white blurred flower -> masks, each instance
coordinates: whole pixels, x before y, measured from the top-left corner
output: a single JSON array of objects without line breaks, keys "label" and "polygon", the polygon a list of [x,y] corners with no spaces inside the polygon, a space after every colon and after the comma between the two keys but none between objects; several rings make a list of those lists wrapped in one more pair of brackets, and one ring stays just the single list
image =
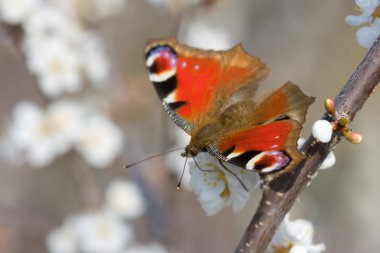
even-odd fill
[{"label": "white blurred flower", "polygon": [[190,185],[197,197],[207,215],[213,215],[219,212],[224,207],[231,204],[234,212],[241,210],[249,199],[251,191],[258,187],[259,183],[259,177],[257,173],[251,171],[245,170],[233,165],[225,163],[224,164],[234,175],[227,171],[222,167],[217,159],[205,152],[203,152],[198,154],[195,158],[200,168],[193,164],[190,170],[191,176]]},{"label": "white blurred flower", "polygon": [[89,81],[97,88],[103,88],[107,86],[109,81],[110,73],[110,65],[104,50],[104,47],[101,40],[94,34],[86,34],[83,39],[79,49],[81,64],[85,74]]},{"label": "white blurred flower", "polygon": [[75,218],[75,225],[78,236],[78,241],[80,252],[87,253],[117,253],[122,251],[130,242],[133,238],[133,231],[130,225],[124,222],[116,216],[110,214],[102,211],[85,213],[84,213]]},{"label": "white blurred flower", "polygon": [[336,162],[336,158],[333,152],[331,151],[327,156],[325,160],[322,163],[320,167],[321,170],[328,169],[334,166]]},{"label": "white blurred flower", "polygon": [[28,67],[32,73],[37,75],[39,87],[44,94],[49,97],[56,97],[65,92],[73,93],[79,91],[81,87],[80,68],[80,60],[75,50],[67,41],[57,38],[52,37],[48,39],[31,38],[26,40],[24,46]]},{"label": "white blurred flower", "polygon": [[149,243],[151,244],[143,245],[132,245],[124,252],[127,253],[169,253],[169,251],[159,243]]},{"label": "white blurred flower", "polygon": [[319,120],[315,121],[312,127],[312,134],[314,138],[321,142],[326,143],[330,141],[332,136],[333,128],[330,122],[325,120]]},{"label": "white blurred flower", "polygon": [[32,38],[47,39],[52,37],[66,41],[69,43],[75,43],[81,36],[82,32],[78,24],[67,16],[64,12],[54,5],[48,4],[42,5],[31,14],[23,25],[26,35]]},{"label": "white blurred flower", "polygon": [[96,21],[98,20],[118,13],[125,8],[126,4],[127,4],[127,0],[78,0],[77,3],[79,7],[81,14],[86,18],[91,21]]},{"label": "white blurred flower", "polygon": [[168,8],[172,11],[176,11],[175,12],[190,8],[195,6],[201,3],[201,0],[146,0],[152,5],[158,7],[163,7]]},{"label": "white blurred flower", "polygon": [[[274,237],[271,244],[273,249],[285,248],[289,248],[289,253],[319,253],[325,251],[325,244],[314,244],[312,243],[314,232],[313,224],[306,220],[302,219],[298,219],[294,221],[289,221],[289,215],[286,215],[284,219]],[[273,251],[276,252],[276,250]]]},{"label": "white blurred flower", "polygon": [[22,23],[28,16],[30,14],[41,6],[41,1],[39,0],[0,0],[0,18],[6,22],[12,25],[14,25]]},{"label": "white blurred flower", "polygon": [[64,99],[55,102],[50,105],[47,110],[47,116],[49,119],[51,125],[55,130],[57,134],[61,148],[62,152],[66,152],[79,137],[83,129],[83,122],[85,119],[88,112],[86,107],[80,104],[70,100]]},{"label": "white blurred flower", "polygon": [[375,10],[380,3],[380,1],[378,0],[356,0],[355,2],[358,7],[359,7],[362,14],[360,15],[350,15],[346,16],[345,20],[347,24],[354,26],[364,25],[362,24],[369,23],[373,18],[373,14]]},{"label": "white blurred flower", "polygon": [[375,40],[380,33],[380,23],[379,19],[380,15],[380,10],[379,8],[380,4],[380,0],[356,0],[356,5],[360,8],[361,14],[356,16],[354,15],[350,15],[345,18],[346,23],[353,26],[358,26],[363,25],[367,23],[370,25],[359,28],[356,34],[358,43],[363,47],[368,48],[372,45]]},{"label": "white blurred flower", "polygon": [[83,129],[84,129],[76,144],[76,148],[82,155],[87,162],[93,166],[97,168],[103,168],[109,166],[114,159],[121,151],[123,146],[124,140],[123,135],[121,131],[110,119],[105,116],[96,114],[91,116],[84,122]]},{"label": "white blurred flower", "polygon": [[106,192],[106,205],[107,209],[116,214],[122,218],[132,219],[141,216],[145,211],[146,205],[143,198],[142,194],[140,190],[136,184],[132,182],[124,180],[119,180],[111,183]]},{"label": "white blurred flower", "polygon": [[13,148],[17,151],[25,156],[26,161],[34,167],[42,167],[52,162],[55,157],[65,151],[62,147],[62,138],[58,135],[57,130],[54,125],[45,112],[32,103],[24,102],[17,105],[14,110],[12,117],[12,120],[9,126],[9,132],[8,134],[9,142],[12,146],[7,148]]},{"label": "white blurred flower", "polygon": [[8,156],[9,160],[15,159],[20,160],[20,156],[24,157],[26,162],[33,167],[44,167],[53,161],[56,157],[65,153],[74,146],[84,157],[87,162],[96,167],[107,167],[120,152],[122,148],[124,140],[121,130],[115,125],[105,116],[94,112],[82,104],[69,100],[58,100],[50,105],[45,111],[31,103],[27,102],[20,103],[14,110],[10,124],[1,144],[2,154]]},{"label": "white blurred flower", "polygon": [[380,33],[380,20],[378,19],[376,19],[370,26],[366,26],[359,28],[356,34],[357,42],[358,40],[359,45],[365,48],[369,48],[371,47],[373,43],[379,35]]},{"label": "white blurred flower", "polygon": [[229,49],[233,46],[232,40],[229,34],[224,30],[220,28],[210,26],[206,22],[198,21],[193,21],[181,27],[183,36],[180,36],[180,40],[189,45],[193,47],[204,49],[220,50],[224,50]]},{"label": "white blurred flower", "polygon": [[46,246],[49,252],[50,253],[77,253],[78,251],[78,245],[77,247],[78,240],[78,236],[74,228],[75,227],[70,226],[70,224],[65,224],[60,227],[54,229],[49,232],[46,239]]}]

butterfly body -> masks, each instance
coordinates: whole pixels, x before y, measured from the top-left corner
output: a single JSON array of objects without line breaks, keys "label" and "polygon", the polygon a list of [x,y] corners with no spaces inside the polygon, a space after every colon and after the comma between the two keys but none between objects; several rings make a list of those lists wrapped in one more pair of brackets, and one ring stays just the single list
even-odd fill
[{"label": "butterfly body", "polygon": [[201,152],[208,152],[219,159],[250,170],[255,170],[263,174],[288,171],[304,158],[297,150],[296,144],[307,109],[314,99],[303,94],[297,86],[289,82],[280,87],[259,103],[253,102],[253,96],[259,85],[260,81],[267,77],[269,70],[260,60],[247,54],[239,45],[227,51],[216,51],[195,49],[179,43],[174,39],[165,39],[150,42],[145,49],[146,59],[146,65],[149,71],[149,76],[162,102],[163,106],[173,121],[186,132],[191,135],[191,141],[186,147],[183,156],[194,156]]}]

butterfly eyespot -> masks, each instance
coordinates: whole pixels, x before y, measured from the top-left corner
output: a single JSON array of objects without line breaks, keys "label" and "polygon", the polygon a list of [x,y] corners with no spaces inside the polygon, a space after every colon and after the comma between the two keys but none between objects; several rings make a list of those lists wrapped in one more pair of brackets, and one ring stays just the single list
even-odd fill
[{"label": "butterfly eyespot", "polygon": [[146,65],[149,71],[149,76],[151,81],[157,83],[166,81],[175,75],[177,71],[177,60],[178,62],[177,56],[175,52],[171,47],[165,45],[163,46],[158,46],[150,49],[146,55]]},{"label": "butterfly eyespot", "polygon": [[290,159],[286,154],[281,151],[265,151],[255,156],[247,162],[246,167],[246,169],[259,171],[261,173],[269,173],[280,170],[284,167],[289,164],[290,160]]}]

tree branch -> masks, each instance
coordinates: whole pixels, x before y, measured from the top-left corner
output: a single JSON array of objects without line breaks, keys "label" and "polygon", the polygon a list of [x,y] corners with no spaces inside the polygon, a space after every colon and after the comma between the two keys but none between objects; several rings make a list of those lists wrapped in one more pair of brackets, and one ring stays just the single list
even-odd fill
[{"label": "tree branch", "polygon": [[[268,186],[264,187],[263,195],[259,205],[235,252],[236,253],[263,253],[267,248],[277,228],[284,217],[293,205],[298,196],[303,189],[310,181],[312,176],[317,170],[327,155],[340,141],[342,137],[339,131],[334,132],[332,140],[328,143],[317,142],[311,135],[308,139],[300,151],[306,154],[306,159],[298,165],[296,169],[289,173],[282,175],[270,182]],[[380,37],[378,37],[371,48],[350,78],[335,99],[335,105],[338,115],[345,116],[352,120],[368,98],[372,93],[375,87],[380,82]],[[327,120],[329,116],[325,113],[322,118]]]}]

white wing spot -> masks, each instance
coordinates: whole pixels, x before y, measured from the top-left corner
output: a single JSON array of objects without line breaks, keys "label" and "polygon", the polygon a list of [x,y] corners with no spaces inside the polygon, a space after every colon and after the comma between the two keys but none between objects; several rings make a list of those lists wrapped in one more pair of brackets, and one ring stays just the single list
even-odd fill
[{"label": "white wing spot", "polygon": [[158,74],[149,74],[149,77],[152,82],[163,82],[167,80],[176,74],[176,69],[172,69]]},{"label": "white wing spot", "polygon": [[164,98],[164,101],[169,104],[169,103],[173,103],[176,102],[176,92],[174,91],[169,94],[169,95]]},{"label": "white wing spot", "polygon": [[226,157],[227,159],[231,159],[238,156],[242,154],[244,152],[233,152]]}]

